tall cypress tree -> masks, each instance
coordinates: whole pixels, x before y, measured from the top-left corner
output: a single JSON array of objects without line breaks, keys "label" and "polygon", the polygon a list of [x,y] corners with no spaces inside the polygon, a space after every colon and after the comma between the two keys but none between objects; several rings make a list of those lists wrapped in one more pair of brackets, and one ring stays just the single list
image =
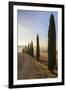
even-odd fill
[{"label": "tall cypress tree", "polygon": [[28,54],[33,57],[34,53],[33,45],[33,41],[32,40],[30,44],[28,44]]},{"label": "tall cypress tree", "polygon": [[40,52],[39,41],[39,37],[37,33],[37,35],[36,42],[37,40],[36,44],[37,42],[36,51],[36,57],[38,61],[40,56]]},{"label": "tall cypress tree", "polygon": [[31,55],[33,58],[33,52],[34,54],[33,47],[33,41],[31,41]]},{"label": "tall cypress tree", "polygon": [[29,42],[28,45],[28,55],[30,53],[29,46]]},{"label": "tall cypress tree", "polygon": [[55,68],[56,64],[56,36],[55,23],[54,16],[55,15],[51,14],[50,19],[49,29],[48,34],[48,68],[49,70],[53,70]]}]

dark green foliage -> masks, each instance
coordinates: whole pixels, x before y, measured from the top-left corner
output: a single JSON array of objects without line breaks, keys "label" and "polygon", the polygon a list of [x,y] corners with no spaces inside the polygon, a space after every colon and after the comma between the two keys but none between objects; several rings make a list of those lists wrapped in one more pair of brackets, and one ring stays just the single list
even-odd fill
[{"label": "dark green foliage", "polygon": [[37,33],[37,35],[36,42],[37,40],[36,44],[37,42],[36,51],[36,57],[38,61],[40,56],[40,52],[39,41],[39,37]]},{"label": "dark green foliage", "polygon": [[25,53],[25,51],[23,47],[22,53]]},{"label": "dark green foliage", "polygon": [[31,57],[31,44],[30,42],[28,50],[28,53]]},{"label": "dark green foliage", "polygon": [[33,42],[31,40],[30,47],[30,54],[33,58]]},{"label": "dark green foliage", "polygon": [[26,53],[33,57],[34,53],[33,48],[33,42],[32,40],[30,44],[28,44],[28,47],[26,46],[23,48],[22,53]]},{"label": "dark green foliage", "polygon": [[28,54],[30,54],[30,50],[29,43],[28,44]]},{"label": "dark green foliage", "polygon": [[28,53],[28,51],[27,46],[25,46],[22,51],[22,53]]},{"label": "dark green foliage", "polygon": [[53,14],[51,14],[50,19],[49,29],[48,34],[48,69],[51,70],[55,69],[56,63],[56,37],[55,24],[54,18]]}]

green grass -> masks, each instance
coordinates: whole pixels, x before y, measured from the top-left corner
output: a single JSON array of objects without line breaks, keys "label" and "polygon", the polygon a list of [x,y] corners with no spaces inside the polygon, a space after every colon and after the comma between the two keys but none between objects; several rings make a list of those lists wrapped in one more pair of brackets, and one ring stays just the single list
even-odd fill
[{"label": "green grass", "polygon": [[52,72],[48,70],[48,66],[42,64],[36,60],[34,60],[34,64],[39,70],[40,68],[41,73],[43,73],[46,77],[47,78],[53,78],[58,77],[54,74],[52,74]]}]

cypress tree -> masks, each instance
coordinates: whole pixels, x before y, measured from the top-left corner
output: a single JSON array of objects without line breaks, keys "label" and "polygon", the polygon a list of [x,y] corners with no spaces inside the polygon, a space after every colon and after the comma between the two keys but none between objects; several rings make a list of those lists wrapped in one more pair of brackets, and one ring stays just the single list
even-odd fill
[{"label": "cypress tree", "polygon": [[28,49],[27,46],[25,46],[22,51],[22,53],[28,53]]},{"label": "cypress tree", "polygon": [[30,54],[33,58],[33,41],[31,41],[30,46],[30,50],[29,48]]},{"label": "cypress tree", "polygon": [[34,54],[33,47],[33,41],[31,41],[31,55],[33,58],[33,52]]},{"label": "cypress tree", "polygon": [[48,34],[48,69],[52,71],[54,68],[55,70],[56,62],[56,35],[55,26],[55,22],[53,14],[51,14],[50,19],[49,29]]},{"label": "cypress tree", "polygon": [[37,40],[36,44],[37,42],[36,51],[36,57],[38,61],[40,56],[40,52],[39,41],[39,37],[37,33],[37,35],[36,42]]},{"label": "cypress tree", "polygon": [[29,46],[29,42],[28,45],[28,55],[30,53]]},{"label": "cypress tree", "polygon": [[24,48],[23,48],[22,52],[24,55],[25,51]]}]

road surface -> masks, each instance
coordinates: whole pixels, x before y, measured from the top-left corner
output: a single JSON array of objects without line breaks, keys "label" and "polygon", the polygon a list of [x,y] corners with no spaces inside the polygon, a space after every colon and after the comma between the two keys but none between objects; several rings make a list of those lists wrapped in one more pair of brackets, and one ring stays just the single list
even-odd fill
[{"label": "road surface", "polygon": [[38,67],[36,67],[34,63],[34,59],[30,56],[26,54],[20,54],[19,52],[18,57],[18,72],[17,70],[18,75],[16,76],[18,76],[18,80],[25,79],[31,79],[44,78],[47,76],[43,74]]}]

